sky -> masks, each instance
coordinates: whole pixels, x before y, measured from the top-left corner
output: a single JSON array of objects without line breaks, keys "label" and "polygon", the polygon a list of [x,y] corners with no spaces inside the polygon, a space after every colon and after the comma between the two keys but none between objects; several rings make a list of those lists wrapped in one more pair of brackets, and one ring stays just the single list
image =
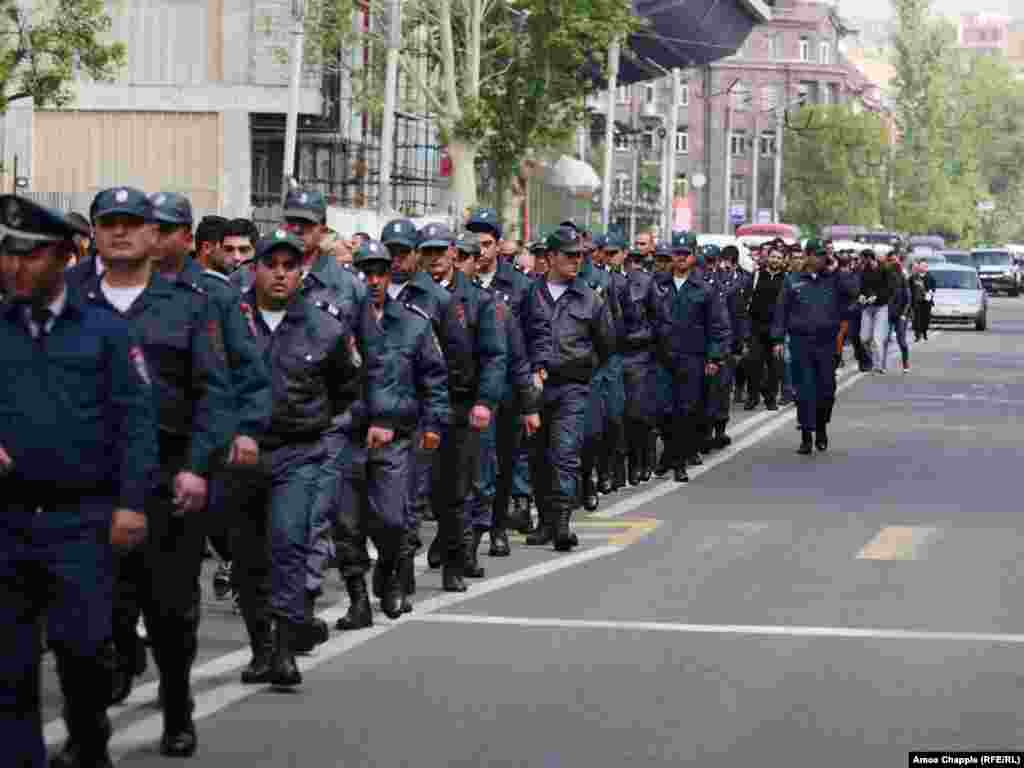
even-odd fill
[{"label": "sky", "polygon": [[[934,0],[933,7],[939,12],[954,16],[958,16],[961,12],[968,11],[987,12],[1011,15],[1010,9],[1015,6],[1021,7],[1020,0]],[[861,18],[874,18],[881,19],[888,18],[891,14],[890,0],[840,0],[840,12],[845,16],[851,16]],[[1024,15],[1024,9],[1018,11],[1018,15]]]}]

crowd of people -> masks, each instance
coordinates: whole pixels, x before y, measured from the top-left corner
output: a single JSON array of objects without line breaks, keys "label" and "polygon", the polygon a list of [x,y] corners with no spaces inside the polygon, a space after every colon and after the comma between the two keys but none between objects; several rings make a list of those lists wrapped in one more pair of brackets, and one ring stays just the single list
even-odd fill
[{"label": "crowd of people", "polygon": [[776,409],[795,398],[803,455],[827,450],[837,373],[849,337],[861,369],[883,372],[892,329],[909,371],[904,319],[911,313],[916,336],[927,338],[927,305],[934,287],[919,264],[908,281],[898,252],[880,264],[873,251],[836,254],[821,240],[797,250],[778,240],[756,249],[756,272],[741,271],[737,248],[698,247],[694,233],[674,233],[669,243],[642,232],[632,247],[617,233],[596,237],[567,220],[541,241],[524,245],[506,238],[495,210],[473,210],[460,231],[396,218],[376,237],[329,232],[323,195],[306,189],[288,193],[280,226],[261,235],[251,221],[207,217],[197,223],[183,196],[118,187],[98,193],[87,218],[55,211],[12,195],[0,196],[0,356],[7,374],[0,388],[0,484],[4,493],[0,576],[10,597],[0,608],[10,628],[1,645],[0,715],[18,766],[46,765],[39,720],[39,640],[43,630],[57,661],[69,738],[50,766],[109,766],[107,707],[125,699],[148,660],[138,629],[141,618],[159,675],[165,756],[191,756],[197,745],[190,675],[198,644],[201,563],[209,541],[225,563],[218,576],[222,591],[235,593],[253,653],[241,682],[291,689],[303,681],[294,657],[325,641],[332,629],[315,616],[326,574],[336,567],[348,593],[350,607],[333,629],[356,632],[374,624],[375,608],[393,621],[412,610],[423,520],[438,522],[426,555],[446,591],[459,592],[486,573],[479,550],[486,538],[490,557],[510,556],[509,530],[526,533],[526,544],[567,552],[579,544],[571,522],[576,509],[596,510],[603,496],[665,476],[687,483],[687,469],[730,444],[728,427],[734,407]]}]

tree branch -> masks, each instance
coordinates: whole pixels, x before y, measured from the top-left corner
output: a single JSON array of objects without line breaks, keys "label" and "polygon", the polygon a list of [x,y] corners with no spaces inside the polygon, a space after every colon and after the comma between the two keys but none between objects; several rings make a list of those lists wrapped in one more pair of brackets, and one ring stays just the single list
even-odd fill
[{"label": "tree branch", "polygon": [[443,117],[445,113],[445,107],[423,77],[418,67],[409,63],[408,55],[400,54],[399,59],[400,64],[403,70],[412,77],[421,93],[423,94],[433,110],[440,116]]},{"label": "tree branch", "polygon": [[439,22],[442,45],[442,59],[441,63],[444,88],[448,105],[448,113],[453,120],[457,120],[463,117],[458,95],[455,67],[455,52],[452,27],[451,0],[439,0],[440,5]]}]

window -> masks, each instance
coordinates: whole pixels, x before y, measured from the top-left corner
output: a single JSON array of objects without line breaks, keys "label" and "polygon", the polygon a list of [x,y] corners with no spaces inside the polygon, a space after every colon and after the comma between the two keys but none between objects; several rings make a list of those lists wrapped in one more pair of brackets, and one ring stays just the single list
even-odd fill
[{"label": "window", "polygon": [[747,196],[747,181],[746,177],[739,176],[735,176],[731,178],[730,189],[730,199],[735,200],[744,200]]},{"label": "window", "polygon": [[653,152],[656,146],[655,139],[655,134],[653,129],[648,129],[642,133],[642,146],[645,151],[649,152]]},{"label": "window", "polygon": [[751,91],[750,86],[739,80],[733,87],[730,94],[731,98],[731,105],[734,110],[745,111],[750,109],[751,101]]},{"label": "window", "polygon": [[631,149],[629,136],[624,134],[616,133],[614,136],[614,146],[617,151],[627,152]]},{"label": "window", "polygon": [[779,94],[779,87],[775,85],[766,85],[761,87],[761,110],[766,111],[775,110],[779,105],[780,101]]},{"label": "window", "polygon": [[802,62],[810,62],[810,52],[811,48],[810,41],[807,37],[801,36],[799,43],[799,60]]},{"label": "window", "polygon": [[832,64],[832,47],[830,42],[826,41],[822,41],[819,45],[819,60],[821,64],[828,65]]},{"label": "window", "polygon": [[624,172],[619,172],[615,175],[614,182],[614,196],[621,198],[630,198],[630,177],[628,173]]},{"label": "window", "polygon": [[798,85],[798,97],[802,104],[813,104],[817,103],[817,84],[812,81],[801,81]]},{"label": "window", "polygon": [[690,97],[689,83],[684,81],[680,86],[680,95],[679,106],[686,107],[689,105]]},{"label": "window", "polygon": [[653,105],[657,103],[657,92],[655,84],[650,82],[643,85],[642,97],[644,104]]},{"label": "window", "polygon": [[681,128],[677,130],[675,140],[675,151],[679,154],[688,154],[688,130]]},{"label": "window", "polygon": [[760,155],[763,157],[773,157],[777,151],[777,137],[775,131],[766,130],[761,133],[760,142]]},{"label": "window", "polygon": [[741,157],[746,154],[747,138],[746,132],[742,130],[732,131],[730,138],[730,150],[733,157]]},{"label": "window", "polygon": [[780,33],[776,33],[768,37],[766,41],[767,54],[769,59],[776,60],[782,57],[782,41]]},{"label": "window", "polygon": [[618,103],[622,104],[626,104],[630,102],[629,94],[629,86],[618,86],[616,90],[616,99]]}]

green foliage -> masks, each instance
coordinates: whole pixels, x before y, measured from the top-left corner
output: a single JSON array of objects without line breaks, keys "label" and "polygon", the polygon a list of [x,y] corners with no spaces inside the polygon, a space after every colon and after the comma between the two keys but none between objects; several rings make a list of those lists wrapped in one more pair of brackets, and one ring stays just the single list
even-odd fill
[{"label": "green foliage", "polygon": [[877,115],[870,113],[855,114],[848,106],[816,106],[803,108],[790,118],[790,127],[784,138],[784,192],[786,199],[786,219],[806,231],[817,231],[822,226],[836,224],[875,226],[880,220],[881,181],[888,154],[884,123]]},{"label": "green foliage", "polygon": [[32,97],[36,106],[64,106],[73,99],[73,84],[76,68],[93,80],[110,80],[125,60],[126,50],[124,44],[104,42],[104,37],[111,27],[111,19],[106,13],[103,0],[55,0],[26,4],[8,0],[0,0],[0,96],[0,111],[6,111],[10,102]]}]

